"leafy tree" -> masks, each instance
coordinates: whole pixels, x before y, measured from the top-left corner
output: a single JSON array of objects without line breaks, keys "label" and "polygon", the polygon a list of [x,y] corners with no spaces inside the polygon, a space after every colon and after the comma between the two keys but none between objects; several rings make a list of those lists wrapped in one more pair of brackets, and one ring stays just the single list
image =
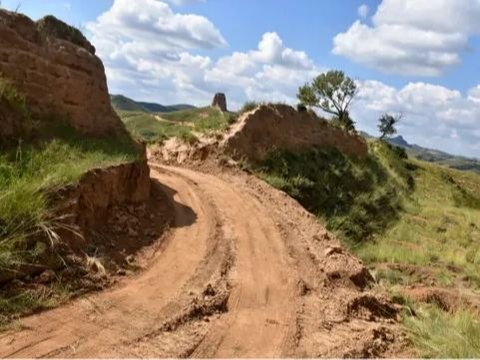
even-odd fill
[{"label": "leafy tree", "polygon": [[341,71],[333,70],[316,77],[311,84],[306,84],[300,88],[297,96],[301,103],[308,106],[318,107],[325,112],[333,115],[340,125],[347,130],[354,130],[354,121],[350,118],[348,110],[352,101],[357,94],[357,87],[354,81],[347,76]]},{"label": "leafy tree", "polygon": [[398,124],[402,117],[402,115],[395,116],[386,113],[386,114],[382,115],[379,120],[378,128],[381,134],[380,139],[384,139],[385,137],[393,135],[398,132],[397,131],[396,126]]}]

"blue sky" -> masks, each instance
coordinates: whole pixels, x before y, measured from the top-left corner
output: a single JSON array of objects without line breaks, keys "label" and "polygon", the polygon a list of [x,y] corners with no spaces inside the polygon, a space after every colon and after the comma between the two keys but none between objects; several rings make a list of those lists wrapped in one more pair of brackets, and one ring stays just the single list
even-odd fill
[{"label": "blue sky", "polygon": [[[180,103],[207,104],[216,91],[226,92],[231,108],[238,108],[247,100],[281,101],[294,104],[296,89],[318,73],[333,68],[343,70],[358,82],[360,93],[352,111],[359,128],[375,134],[377,117],[384,112],[403,112],[404,118],[399,130],[410,142],[468,156],[480,157],[480,0],[240,0],[30,0],[22,0],[20,11],[35,19],[47,14],[53,14],[68,23],[81,28],[97,48],[97,53],[105,63],[111,92],[124,94],[140,100],[154,101],[165,104]],[[16,7],[18,0],[2,0],[2,6],[11,9]]]}]

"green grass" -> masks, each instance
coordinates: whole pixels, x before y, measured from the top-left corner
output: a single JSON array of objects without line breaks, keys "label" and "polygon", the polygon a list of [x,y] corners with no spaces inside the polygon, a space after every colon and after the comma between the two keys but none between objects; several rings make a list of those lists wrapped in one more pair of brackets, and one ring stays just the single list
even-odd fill
[{"label": "green grass", "polygon": [[223,131],[230,125],[235,118],[234,114],[230,113],[222,113],[219,109],[207,107],[209,108],[191,109],[178,111],[167,113],[154,114],[143,112],[120,111],[119,114],[128,129],[135,137],[139,138],[148,143],[153,143],[162,142],[170,138],[175,137],[179,138],[189,143],[194,143],[198,140],[196,134],[211,134]]},{"label": "green grass", "polygon": [[206,107],[204,108],[183,110],[167,113],[161,113],[160,116],[164,119],[175,122],[187,123],[191,123],[195,131],[204,133],[214,131],[224,131],[234,119],[236,114],[230,113],[225,113],[214,107]]},{"label": "green grass", "polygon": [[48,123],[38,132],[49,135],[33,144],[19,143],[17,148],[4,150],[0,156],[0,270],[14,269],[23,264],[33,262],[37,253],[42,251],[37,244],[28,240],[34,235],[40,233],[55,234],[51,231],[56,221],[53,215],[53,205],[49,199],[49,192],[66,184],[76,181],[87,171],[95,168],[115,165],[138,158],[138,150],[127,134],[118,135],[107,138],[96,138],[82,135],[69,126],[61,123]]},{"label": "green grass", "polygon": [[464,310],[460,310],[453,314],[444,311],[434,306],[424,306],[416,310],[416,316],[405,315],[404,322],[409,332],[410,339],[418,350],[421,357],[432,358],[480,358],[480,323],[478,315],[470,311]]},{"label": "green grass", "polygon": [[467,277],[469,277],[473,286],[480,285],[476,276],[480,270],[480,253],[478,246],[480,239],[480,211],[478,204],[480,197],[480,176],[474,173],[462,172],[420,162],[416,162],[415,181],[415,190],[412,195],[406,198],[404,202],[404,208],[397,222],[384,233],[377,236],[374,242],[364,245],[357,249],[357,254],[362,258],[370,263],[381,262],[402,263],[428,266],[436,264],[452,265],[462,269]]},{"label": "green grass", "polygon": [[120,112],[121,118],[132,135],[149,143],[154,143],[161,142],[173,137],[177,137],[183,139],[187,139],[190,137],[192,130],[190,126],[180,123],[161,121],[157,120],[154,115],[142,112],[125,112]]},{"label": "green grass", "polygon": [[[274,150],[259,167],[254,168],[258,175],[275,187],[283,190],[301,202],[307,209],[316,214],[328,228],[336,233],[345,244],[371,268],[379,267],[375,272],[380,287],[392,293],[408,286],[437,286],[454,288],[471,287],[475,293],[480,287],[480,174],[462,172],[414,160],[409,160],[404,153],[378,141],[369,142],[369,157],[363,160],[350,158],[333,149],[319,149],[298,153]],[[405,315],[404,324],[411,340],[421,356],[432,357],[480,357],[480,328],[479,315],[466,308],[450,313],[431,306],[411,303],[418,311]],[[388,267],[396,264],[405,264],[397,269]]]},{"label": "green grass", "polygon": [[247,103],[246,101],[240,110],[239,109],[239,114],[242,114],[251,111],[255,109],[262,104],[254,101],[247,101]]},{"label": "green grass", "polygon": [[413,184],[410,172],[401,158],[387,144],[373,142],[370,146],[370,155],[365,159],[350,158],[337,150],[328,148],[311,150],[299,153],[274,150],[256,170],[259,176],[274,186],[286,192],[298,200],[310,211],[316,214],[325,221],[328,229],[337,232],[351,246],[371,240],[374,235],[382,232],[396,219],[401,208],[402,195],[409,192]]}]

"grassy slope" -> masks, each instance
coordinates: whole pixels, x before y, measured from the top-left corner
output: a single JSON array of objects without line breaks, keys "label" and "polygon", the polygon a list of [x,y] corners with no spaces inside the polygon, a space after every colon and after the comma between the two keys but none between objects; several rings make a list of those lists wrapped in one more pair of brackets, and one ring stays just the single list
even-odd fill
[{"label": "grassy slope", "polygon": [[403,162],[399,155],[384,144],[375,143],[370,145],[370,155],[365,159],[355,159],[347,157],[337,150],[325,148],[298,153],[275,151],[256,170],[262,178],[276,187],[285,191],[298,200],[310,211],[322,218],[329,229],[337,232],[352,246],[363,243],[382,231],[397,218],[402,206],[402,194],[410,192],[412,184],[412,178],[407,166]]},{"label": "grassy slope", "polygon": [[[480,248],[480,176],[474,173],[462,172],[414,160],[405,160],[400,153],[379,142],[369,142],[370,156],[365,160],[351,159],[332,149],[323,149],[297,154],[276,151],[255,171],[269,183],[287,192],[320,217],[372,270],[376,271],[381,286],[395,294],[405,286],[418,284],[422,279],[409,270],[408,266],[419,267],[433,276],[433,285],[449,287],[475,292],[480,288]],[[433,305],[415,304],[416,316],[406,312],[404,319],[412,340],[420,355],[439,357],[457,357],[480,356],[480,343],[478,339],[480,332],[479,314],[471,309],[460,310],[456,313],[447,313]],[[385,268],[385,264],[401,264],[408,268],[404,271]]]},{"label": "grassy slope", "polygon": [[137,151],[127,136],[120,136],[102,139],[83,136],[67,125],[57,124],[41,130],[49,135],[48,140],[44,140],[34,144],[19,143],[18,147],[4,151],[0,157],[0,222],[2,226],[0,232],[0,268],[8,268],[13,266],[18,262],[27,261],[29,253],[22,245],[29,236],[48,227],[51,220],[51,205],[48,201],[47,193],[53,189],[76,180],[87,171],[94,168],[114,165],[133,160],[138,156]]},{"label": "grassy slope", "polygon": [[173,137],[177,137],[191,143],[196,141],[196,133],[202,134],[225,130],[233,119],[234,115],[230,113],[223,113],[215,108],[205,108],[183,110],[169,113],[153,114],[142,112],[133,112],[121,111],[119,114],[129,131],[135,136],[149,143],[160,142]]}]

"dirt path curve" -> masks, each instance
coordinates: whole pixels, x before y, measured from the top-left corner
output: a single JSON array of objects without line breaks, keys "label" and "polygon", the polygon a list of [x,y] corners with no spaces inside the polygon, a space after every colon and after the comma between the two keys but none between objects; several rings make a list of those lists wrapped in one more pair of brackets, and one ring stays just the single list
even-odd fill
[{"label": "dirt path curve", "polygon": [[243,192],[236,190],[234,186],[212,175],[200,174],[191,170],[168,168],[174,173],[197,182],[214,200],[221,209],[224,222],[234,238],[236,250],[235,267],[230,280],[232,288],[228,304],[228,314],[212,328],[192,355],[196,357],[277,357],[285,353],[295,332],[295,314],[296,310],[295,293],[298,279],[293,262],[289,256],[285,243],[268,210],[256,199]]},{"label": "dirt path curve", "polygon": [[[0,334],[0,357],[103,357],[136,355],[134,343],[147,340],[141,351],[144,356],[169,355],[175,351],[148,347],[148,338],[161,324],[175,316],[188,302],[184,300],[188,293],[205,285],[214,269],[205,274],[209,259],[223,247],[212,242],[232,241],[235,254],[235,267],[228,276],[231,289],[228,305],[228,312],[208,328],[200,342],[191,346],[195,355],[220,356],[280,356],[292,330],[290,325],[295,314],[294,294],[296,281],[285,246],[268,212],[257,200],[236,191],[227,183],[213,176],[175,168],[165,168],[151,172],[165,187],[165,191],[174,192],[176,226],[154,258],[150,267],[135,277],[126,280],[114,289],[76,300],[60,308],[22,319],[20,330]],[[217,231],[220,226],[223,234],[220,238]]]}]

